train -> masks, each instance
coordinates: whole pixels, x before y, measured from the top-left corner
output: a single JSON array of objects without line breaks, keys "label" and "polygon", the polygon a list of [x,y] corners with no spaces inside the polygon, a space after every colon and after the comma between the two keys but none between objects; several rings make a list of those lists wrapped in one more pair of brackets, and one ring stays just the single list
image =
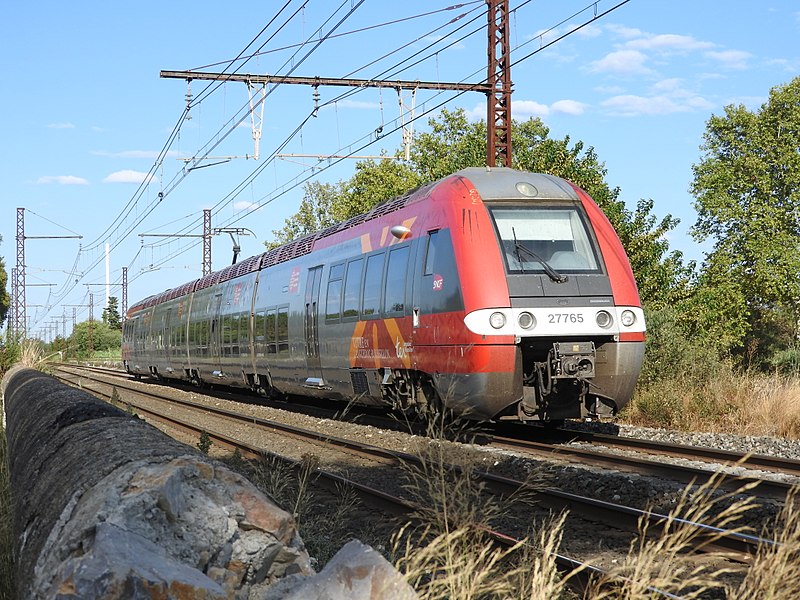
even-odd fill
[{"label": "train", "polygon": [[611,222],[583,189],[560,177],[505,168],[466,168],[385,202],[361,215],[287,243],[136,303],[125,313],[122,354],[125,370],[133,376],[246,388],[265,396],[289,398],[299,395],[385,407],[424,415],[446,411],[467,419],[557,422],[567,419],[610,418],[630,401],[644,358],[645,319],[630,262]]}]

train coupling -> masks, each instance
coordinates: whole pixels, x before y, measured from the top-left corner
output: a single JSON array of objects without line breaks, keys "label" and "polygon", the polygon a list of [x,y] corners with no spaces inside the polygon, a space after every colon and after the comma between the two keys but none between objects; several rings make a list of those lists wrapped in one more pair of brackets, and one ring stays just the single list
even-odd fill
[{"label": "train coupling", "polygon": [[554,379],[587,379],[595,377],[595,368],[596,352],[594,342],[576,342],[554,343],[551,353],[551,374]]}]

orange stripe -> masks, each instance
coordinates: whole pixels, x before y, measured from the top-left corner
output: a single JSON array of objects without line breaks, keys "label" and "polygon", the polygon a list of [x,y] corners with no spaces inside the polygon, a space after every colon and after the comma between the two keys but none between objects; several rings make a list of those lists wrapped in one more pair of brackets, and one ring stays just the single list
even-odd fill
[{"label": "orange stripe", "polygon": [[[397,346],[397,344],[404,346],[405,348],[405,342],[395,319],[386,319],[384,322],[391,338]],[[405,368],[411,368],[411,360],[407,353],[403,353],[403,355],[399,357],[402,363]]]}]

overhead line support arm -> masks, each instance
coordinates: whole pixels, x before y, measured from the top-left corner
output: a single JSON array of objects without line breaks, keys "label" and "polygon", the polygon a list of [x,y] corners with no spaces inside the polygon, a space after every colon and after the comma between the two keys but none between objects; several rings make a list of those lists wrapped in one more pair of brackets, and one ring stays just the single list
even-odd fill
[{"label": "overhead line support arm", "polygon": [[193,71],[176,71],[162,70],[159,75],[163,78],[172,78],[190,80],[228,81],[259,84],[292,84],[307,85],[315,87],[322,86],[396,88],[407,89],[411,88],[436,90],[492,92],[492,86],[486,83],[440,82],[405,80],[379,80],[344,78],[310,77],[282,76],[277,75],[235,74]]}]

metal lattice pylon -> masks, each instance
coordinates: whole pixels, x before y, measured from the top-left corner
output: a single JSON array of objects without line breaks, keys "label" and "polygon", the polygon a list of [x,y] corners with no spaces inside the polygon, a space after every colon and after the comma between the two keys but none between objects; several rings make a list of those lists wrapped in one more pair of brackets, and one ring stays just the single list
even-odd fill
[{"label": "metal lattice pylon", "polygon": [[17,251],[15,291],[13,300],[14,306],[15,335],[24,338],[26,334],[26,304],[25,289],[26,285],[25,268],[25,253],[24,208],[17,208],[16,237],[16,245]]},{"label": "metal lattice pylon", "polygon": [[511,166],[512,149],[511,134],[511,103],[512,85],[510,73],[509,25],[508,14],[508,0],[489,0],[488,17],[488,73],[487,80],[491,88],[487,104],[487,124],[488,128],[487,149],[487,166]]}]

